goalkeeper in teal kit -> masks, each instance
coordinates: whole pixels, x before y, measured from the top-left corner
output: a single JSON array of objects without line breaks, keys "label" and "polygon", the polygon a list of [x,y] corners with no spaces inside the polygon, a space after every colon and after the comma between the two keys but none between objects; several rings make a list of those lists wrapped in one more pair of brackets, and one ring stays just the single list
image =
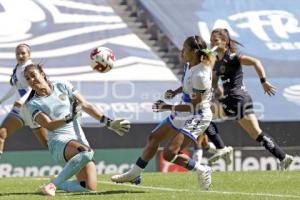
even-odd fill
[{"label": "goalkeeper in teal kit", "polygon": [[[49,82],[41,66],[32,64],[25,68],[24,75],[29,85],[32,89],[32,92],[27,100],[26,104],[34,121],[48,130],[48,148],[54,160],[61,164],[65,164],[63,169],[56,178],[46,185],[41,188],[41,192],[46,195],[55,196],[55,192],[57,188],[69,192],[85,192],[96,191],[97,187],[97,177],[96,168],[93,159],[94,151],[91,149],[79,122],[78,117],[80,114],[80,108],[91,116],[96,119],[121,136],[128,132],[130,127],[129,121],[122,119],[113,120],[100,113],[93,105],[86,101],[78,91],[68,82]],[[67,180],[76,174],[77,180]]]}]

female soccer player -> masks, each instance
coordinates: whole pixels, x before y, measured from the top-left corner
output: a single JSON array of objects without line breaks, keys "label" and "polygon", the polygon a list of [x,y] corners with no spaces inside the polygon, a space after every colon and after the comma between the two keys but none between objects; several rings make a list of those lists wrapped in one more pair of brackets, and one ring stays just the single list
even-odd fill
[{"label": "female soccer player", "polygon": [[19,98],[15,102],[12,109],[3,122],[0,128],[0,157],[3,152],[5,140],[11,135],[23,126],[27,125],[31,128],[41,144],[47,147],[47,131],[32,121],[26,108],[22,106],[31,91],[31,89],[26,81],[24,77],[24,70],[28,64],[32,64],[31,57],[31,49],[29,45],[25,44],[19,44],[16,48],[15,52],[16,56],[17,64],[14,69],[10,81],[11,87],[7,94],[3,96],[0,100],[0,104],[11,97],[16,93],[18,94]]},{"label": "female soccer player", "polygon": [[[75,192],[84,192],[95,191],[97,188],[97,176],[95,164],[92,162],[94,153],[90,147],[77,118],[79,114],[78,109],[78,104],[88,114],[101,122],[121,136],[128,132],[130,127],[129,121],[122,119],[112,120],[102,114],[91,104],[85,100],[81,94],[68,83],[59,82],[53,83],[48,81],[45,73],[40,65],[31,64],[27,66],[24,72],[25,77],[32,91],[25,105],[27,106],[34,121],[48,130],[48,147],[51,154],[55,161],[66,164],[57,177],[48,184],[41,188],[41,192],[46,195],[55,196],[55,192],[57,187],[66,191]],[[77,181],[66,181],[74,175],[77,175]]]},{"label": "female soccer player", "polygon": [[211,176],[212,170],[209,166],[205,166],[197,163],[187,155],[181,153],[181,150],[191,143],[191,142],[196,143],[197,137],[202,134],[210,124],[212,117],[212,113],[210,109],[211,81],[211,74],[214,61],[214,56],[207,48],[206,44],[202,38],[198,36],[191,36],[186,39],[183,45],[182,53],[185,60],[190,63],[183,81],[182,89],[185,94],[184,103],[176,105],[165,104],[163,101],[157,101],[153,106],[153,112],[172,111],[171,115],[159,124],[153,131],[148,140],[141,157],[138,158],[134,167],[127,172],[119,175],[115,175],[111,177],[112,181],[119,183],[127,182],[140,183],[140,175],[150,160],[153,158],[157,151],[160,143],[165,140],[170,140],[164,149],[163,154],[164,158],[168,161],[184,167],[189,170],[197,171],[199,180],[203,190],[208,190],[211,184]]},{"label": "female soccer player", "polygon": [[221,103],[215,107],[220,118],[221,117],[232,117],[238,120],[238,122],[243,129],[249,134],[251,138],[262,144],[267,150],[280,160],[280,167],[284,170],[288,168],[293,161],[293,157],[285,153],[267,133],[261,130],[257,119],[253,111],[253,104],[250,96],[243,85],[243,78],[242,65],[246,66],[250,65],[254,67],[260,79],[264,92],[271,96],[275,94],[276,90],[267,80],[264,69],[260,61],[255,58],[237,53],[237,44],[241,45],[236,41],[231,39],[228,30],[219,28],[212,31],[211,36],[211,46],[218,46],[217,53],[217,58],[214,69],[213,87],[218,91],[218,80],[221,79],[224,93],[224,97],[218,101]]},{"label": "female soccer player", "polygon": [[[208,164],[212,164],[218,160],[218,159],[222,158],[224,159],[226,164],[230,164],[231,162],[231,155],[234,149],[230,146],[225,146],[225,145],[222,139],[219,134],[217,127],[214,122],[211,122],[209,126],[205,132],[206,133],[201,135],[197,138],[197,142],[194,147],[193,155],[192,157],[195,161],[200,163],[202,159],[203,152],[202,148],[204,148],[208,152],[214,155],[208,159]],[[183,91],[181,86],[174,90],[169,89],[165,93],[165,99],[170,99],[174,98],[177,94],[182,94],[182,99],[184,99],[186,95]],[[181,60],[185,63],[183,72],[182,81],[184,80],[185,73],[189,65],[184,59],[182,55],[181,56]],[[208,142],[208,137],[212,141],[213,142]]]}]

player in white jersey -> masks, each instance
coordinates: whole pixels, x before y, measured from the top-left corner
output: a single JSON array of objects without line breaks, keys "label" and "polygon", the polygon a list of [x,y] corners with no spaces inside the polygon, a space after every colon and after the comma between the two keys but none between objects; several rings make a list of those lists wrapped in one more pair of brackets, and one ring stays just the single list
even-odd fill
[{"label": "player in white jersey", "polygon": [[[224,142],[223,141],[218,132],[218,130],[214,122],[212,121],[208,127],[205,132],[205,134],[200,135],[197,139],[197,144],[195,144],[192,158],[197,162],[201,163],[203,153],[202,148],[206,149],[209,153],[214,154],[213,156],[208,159],[208,163],[212,164],[211,160],[216,161],[220,158],[224,158],[226,164],[230,164],[231,162],[231,155],[233,148],[230,146],[225,146]],[[181,86],[174,90],[169,89],[165,93],[165,99],[170,99],[174,98],[177,94],[182,94],[182,100],[188,102],[190,102],[190,98],[183,92],[183,87]],[[184,66],[183,74],[181,79],[182,83],[186,78],[185,78],[187,73],[185,72],[189,71],[189,63],[188,63],[184,60],[183,56],[181,56],[181,60],[185,63]],[[212,141],[210,142],[208,141],[208,137]]]},{"label": "player in white jersey", "polygon": [[[82,95],[68,82],[54,82],[52,83],[47,80],[46,75],[40,65],[31,64],[27,66],[24,71],[24,75],[29,85],[33,89],[26,103],[27,106],[33,120],[48,130],[48,147],[51,154],[55,161],[65,165],[63,169],[56,178],[46,185],[41,188],[41,192],[46,195],[55,196],[56,187],[69,192],[85,192],[96,191],[97,187],[97,178],[96,167],[93,161],[94,152],[90,147],[77,118],[79,114],[78,105],[80,105],[84,111],[94,118],[105,124],[109,128],[121,136],[128,132],[130,127],[129,121],[122,119],[112,120],[100,113],[94,106],[84,99]],[[77,180],[68,181],[73,175],[77,175]]]},{"label": "player in white jersey", "polygon": [[187,155],[180,152],[191,143],[196,143],[198,135],[202,135],[212,120],[212,113],[210,109],[210,104],[212,81],[212,68],[214,61],[214,57],[204,41],[200,36],[191,36],[186,39],[183,45],[182,54],[185,60],[190,63],[183,81],[182,82],[182,91],[184,94],[184,101],[182,104],[174,105],[167,104],[161,100],[154,103],[153,108],[154,112],[168,111],[172,111],[171,114],[156,127],[148,139],[147,144],[142,154],[137,160],[133,168],[122,174],[115,175],[111,177],[112,181],[119,183],[128,182],[139,184],[141,181],[140,175],[149,162],[155,155],[161,142],[165,140],[169,141],[163,152],[164,159],[168,161],[197,172],[200,183],[202,189],[208,190],[211,184],[211,177],[212,169],[208,166],[201,165]]},{"label": "player in white jersey", "polygon": [[16,55],[17,64],[13,71],[10,82],[11,86],[10,90],[0,99],[0,104],[11,97],[17,93],[17,98],[14,104],[12,109],[4,120],[1,126],[0,131],[0,157],[3,152],[4,148],[4,143],[7,138],[19,129],[24,126],[29,126],[42,145],[47,146],[47,131],[32,121],[27,109],[22,106],[29,94],[31,90],[27,82],[24,77],[24,70],[28,64],[32,64],[31,57],[31,51],[30,47],[26,44],[21,44],[16,47],[15,53]]}]

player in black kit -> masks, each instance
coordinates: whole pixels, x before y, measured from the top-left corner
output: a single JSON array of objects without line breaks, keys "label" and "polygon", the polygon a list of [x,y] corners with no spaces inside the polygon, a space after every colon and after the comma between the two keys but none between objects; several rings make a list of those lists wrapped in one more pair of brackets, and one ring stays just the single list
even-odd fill
[{"label": "player in black kit", "polygon": [[[252,138],[260,143],[271,153],[278,159],[280,160],[280,168],[283,170],[287,169],[293,161],[293,156],[286,154],[276,143],[269,134],[261,130],[257,119],[254,113],[252,100],[245,88],[243,84],[243,76],[242,65],[250,65],[254,66],[259,78],[265,93],[270,96],[275,95],[276,89],[267,81],[264,69],[260,61],[255,58],[237,53],[237,45],[242,45],[231,38],[227,29],[218,28],[213,30],[211,34],[211,46],[218,46],[217,53],[217,59],[215,63],[214,70],[213,86],[215,90],[215,93],[219,94],[220,98],[218,103],[213,107],[213,111],[218,118],[228,117],[236,119],[240,125]],[[221,96],[220,88],[218,84],[219,77],[221,79],[223,87],[223,96]]]}]

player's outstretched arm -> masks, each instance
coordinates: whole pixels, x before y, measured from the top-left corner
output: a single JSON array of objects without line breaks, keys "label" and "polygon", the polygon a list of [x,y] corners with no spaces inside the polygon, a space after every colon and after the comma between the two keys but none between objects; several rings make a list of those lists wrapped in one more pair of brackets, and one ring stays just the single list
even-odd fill
[{"label": "player's outstretched arm", "polygon": [[86,100],[85,99],[80,93],[77,93],[75,96],[79,103],[82,107],[83,111],[84,111],[94,118],[98,120],[103,125],[112,130],[119,135],[122,136],[126,133],[129,132],[130,127],[130,123],[128,120],[124,119],[114,119],[114,120],[107,117],[103,114],[92,104]]},{"label": "player's outstretched arm", "polygon": [[242,65],[251,65],[255,67],[256,72],[260,79],[260,81],[264,90],[264,92],[270,96],[275,95],[276,91],[276,88],[268,82],[266,78],[266,74],[264,68],[262,64],[258,59],[248,56],[243,55],[242,57],[241,55],[240,61]]},{"label": "player's outstretched arm", "polygon": [[177,90],[172,90],[170,89],[165,92],[164,97],[166,99],[171,99],[175,97],[177,95],[181,93],[182,93],[182,86],[176,89]]},{"label": "player's outstretched arm", "polygon": [[41,112],[39,112],[34,118],[35,121],[40,125],[45,128],[49,130],[54,130],[72,121],[71,118],[71,114],[66,116],[65,118],[59,119],[50,119],[45,113]]}]

